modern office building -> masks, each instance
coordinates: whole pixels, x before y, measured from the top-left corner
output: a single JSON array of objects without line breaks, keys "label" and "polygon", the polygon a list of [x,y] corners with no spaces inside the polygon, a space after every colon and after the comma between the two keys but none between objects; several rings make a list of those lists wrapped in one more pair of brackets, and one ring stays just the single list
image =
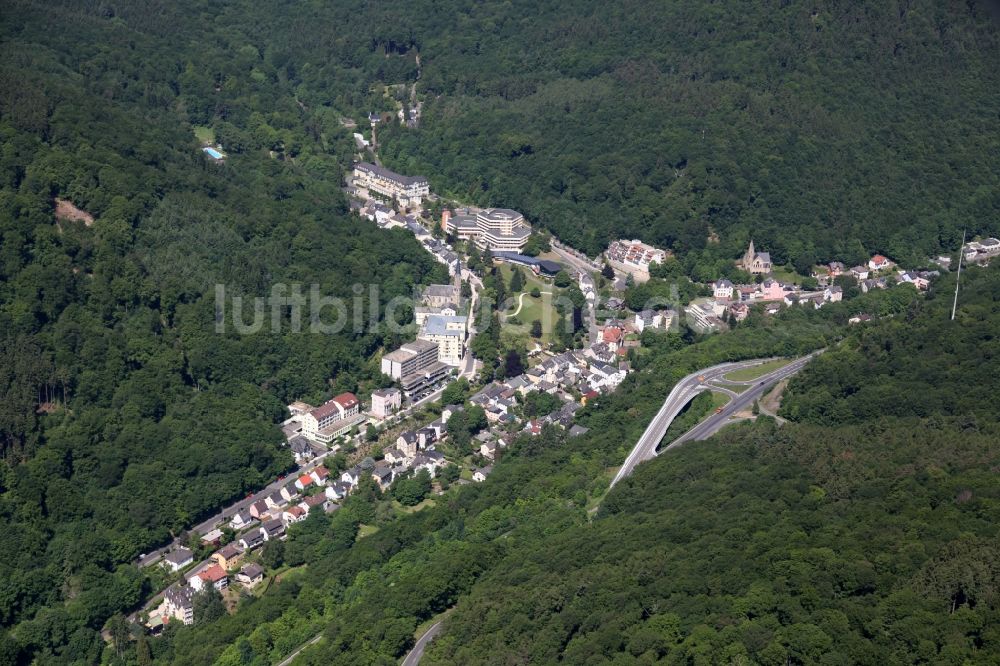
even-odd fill
[{"label": "modern office building", "polygon": [[429,340],[418,339],[403,345],[398,349],[383,356],[381,363],[381,371],[399,382],[404,392],[408,397],[432,385],[447,375],[450,368],[438,360],[439,352],[437,343]]},{"label": "modern office building", "polygon": [[425,318],[417,339],[432,342],[438,346],[438,361],[451,366],[458,366],[464,354],[467,325],[467,318],[463,316],[430,315]]}]

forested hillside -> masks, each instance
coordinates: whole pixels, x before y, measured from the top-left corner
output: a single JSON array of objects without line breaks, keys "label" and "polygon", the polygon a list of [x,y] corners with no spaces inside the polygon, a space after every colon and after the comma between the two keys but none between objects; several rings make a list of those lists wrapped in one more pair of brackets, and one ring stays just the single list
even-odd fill
[{"label": "forested hillside", "polygon": [[[706,442],[690,444],[643,466],[604,500],[597,519],[516,547],[474,587],[449,618],[446,633],[431,646],[427,663],[502,663],[505,654],[533,663],[686,663],[825,664],[1000,663],[998,493],[994,477],[1000,461],[1000,426],[995,409],[990,347],[1000,325],[997,269],[969,272],[958,320],[951,324],[944,299],[913,303],[902,334],[898,317],[856,332],[793,380],[785,411],[808,421],[778,427],[770,420],[731,429]],[[873,393],[840,391],[839,381],[873,382]],[[965,371],[969,382],[950,378],[938,388],[920,382]],[[823,407],[815,414],[798,405]]]},{"label": "forested hillside", "polygon": [[[0,628],[0,664],[37,655],[43,663],[94,663],[102,651],[99,631],[111,613],[128,610],[151,591],[142,574],[128,563],[152,546],[164,543],[203,516],[291,466],[275,423],[284,417],[284,401],[301,397],[318,400],[377,375],[367,359],[388,339],[380,328],[333,336],[264,329],[256,335],[236,335],[229,310],[227,334],[215,333],[215,284],[231,295],[267,296],[274,282],[318,284],[323,294],[353,298],[352,284],[378,284],[382,301],[411,293],[415,282],[441,277],[440,269],[407,233],[387,233],[349,216],[338,186],[350,135],[326,137],[305,129],[312,115],[299,109],[290,88],[275,85],[249,90],[250,74],[217,96],[211,85],[187,87],[188,57],[169,35],[126,24],[106,4],[74,12],[53,3],[6,3],[0,18],[0,434]],[[287,143],[249,146],[218,165],[204,159],[191,125],[237,115],[235,108],[266,114]]]},{"label": "forested hillside", "polygon": [[[615,237],[634,237],[686,252],[683,260],[694,264],[714,231],[722,242],[706,256],[738,257],[750,236],[779,263],[791,262],[802,271],[817,260],[857,262],[877,250],[913,266],[941,247],[957,249],[963,230],[998,233],[1000,168],[992,157],[1000,148],[996,109],[1000,107],[1000,24],[987,3],[931,2],[676,2],[549,2],[470,3],[456,12],[428,13],[420,2],[382,28],[419,46],[423,67],[421,85],[432,95],[421,130],[383,132],[383,155],[405,169],[430,173],[433,183],[466,198],[519,207],[573,245],[595,254]],[[358,21],[378,13],[370,8]]]},{"label": "forested hillside", "polygon": [[1000,361],[1000,338],[997,331],[1000,318],[1000,270],[971,268],[963,272],[961,293],[955,321],[949,321],[953,290],[940,288],[931,293],[927,300],[915,300],[906,310],[874,327],[862,327],[843,345],[819,358],[808,373],[794,379],[791,393],[783,405],[785,416],[826,426],[852,424],[885,416],[911,416],[940,418],[960,416],[963,428],[975,430],[978,422],[995,423],[1000,413],[1000,376],[995,370]]},{"label": "forested hillside", "polygon": [[[101,93],[168,107],[179,102],[191,122],[213,126],[227,150],[271,148],[296,156],[301,166],[334,175],[340,167],[314,144],[347,146],[337,119],[395,110],[396,101],[383,94],[383,84],[412,84],[425,104],[418,130],[385,122],[380,132],[381,156],[403,172],[426,174],[435,189],[471,201],[516,207],[573,245],[595,255],[614,237],[633,236],[681,251],[688,266],[740,255],[750,236],[777,261],[805,269],[817,260],[858,262],[877,250],[913,267],[941,248],[956,249],[963,232],[1000,234],[1000,168],[992,157],[1000,150],[999,20],[989,3],[911,1],[872,3],[599,1],[525,2],[296,3],[277,6],[250,2],[145,4],[64,2],[45,3],[37,29],[70,24],[80,33],[99,27],[110,40],[75,39],[73,50],[91,56],[81,74],[99,82]],[[47,100],[27,79],[10,74],[4,93],[31,124]],[[161,37],[155,59],[113,58],[139,34]],[[8,70],[39,69],[43,60],[9,41]]]}]

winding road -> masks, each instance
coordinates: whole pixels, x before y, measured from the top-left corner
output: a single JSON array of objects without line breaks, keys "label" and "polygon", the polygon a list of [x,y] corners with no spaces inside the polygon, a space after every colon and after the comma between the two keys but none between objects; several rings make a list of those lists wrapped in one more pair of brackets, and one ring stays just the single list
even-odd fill
[{"label": "winding road", "polygon": [[[264,499],[274,492],[279,490],[292,479],[310,472],[316,467],[322,464],[326,455],[331,455],[335,452],[331,451],[299,466],[274,480],[262,489],[220,510],[210,517],[191,527],[190,531],[202,536],[221,524],[229,521],[235,513],[248,507],[255,502]],[[147,567],[159,561],[164,553],[185,544],[177,537],[171,543],[151,551],[136,562],[139,567]]]},{"label": "winding road", "polygon": [[[754,379],[745,381],[728,380],[723,377],[736,370],[758,366],[775,359],[761,359],[716,365],[690,374],[677,383],[613,479],[611,487],[631,474],[637,465],[654,457],[661,452],[657,450],[669,426],[686,405],[698,394],[704,391],[720,391],[731,395],[731,401],[719,410],[662,449],[667,451],[688,441],[708,438],[727,424],[731,416],[750,405],[762,395],[771,384],[791,376],[801,370],[818,352],[794,360],[782,367]],[[725,385],[748,387],[741,394],[729,389]]]},{"label": "winding road", "polygon": [[323,634],[319,633],[308,642],[300,647],[276,666],[288,666],[293,663],[293,662],[304,649],[319,642],[322,638]]},{"label": "winding road", "polygon": [[[560,245],[553,243],[551,247],[553,252],[563,259],[573,268],[578,272],[589,274],[593,278],[593,273],[599,270],[596,264],[573,254],[565,249]],[[594,344],[599,341],[599,332],[596,314],[596,298],[587,300],[588,334],[589,344]]]},{"label": "winding road", "polygon": [[401,663],[401,666],[417,666],[419,663],[428,644],[439,634],[443,626],[441,619],[434,624],[419,638],[414,646]]}]

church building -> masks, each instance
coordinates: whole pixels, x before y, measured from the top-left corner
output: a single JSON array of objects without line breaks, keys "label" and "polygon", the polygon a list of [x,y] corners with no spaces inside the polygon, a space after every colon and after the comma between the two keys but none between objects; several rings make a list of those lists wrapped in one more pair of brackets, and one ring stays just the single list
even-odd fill
[{"label": "church building", "polygon": [[752,274],[766,274],[770,273],[772,269],[772,265],[769,253],[765,252],[756,252],[753,241],[751,239],[748,249],[740,263],[741,267],[746,271]]}]

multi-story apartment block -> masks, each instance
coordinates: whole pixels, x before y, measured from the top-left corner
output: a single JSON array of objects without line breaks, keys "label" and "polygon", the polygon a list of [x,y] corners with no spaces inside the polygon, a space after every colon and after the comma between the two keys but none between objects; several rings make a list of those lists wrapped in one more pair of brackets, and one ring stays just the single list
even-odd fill
[{"label": "multi-story apartment block", "polygon": [[173,585],[167,589],[164,595],[166,613],[188,625],[193,624],[194,618],[193,598],[195,590],[187,585]]},{"label": "multi-story apartment block", "polygon": [[477,227],[479,232],[475,242],[482,249],[519,252],[523,250],[531,233],[530,227],[526,224],[521,213],[509,209],[489,208],[478,212],[476,216]]}]

